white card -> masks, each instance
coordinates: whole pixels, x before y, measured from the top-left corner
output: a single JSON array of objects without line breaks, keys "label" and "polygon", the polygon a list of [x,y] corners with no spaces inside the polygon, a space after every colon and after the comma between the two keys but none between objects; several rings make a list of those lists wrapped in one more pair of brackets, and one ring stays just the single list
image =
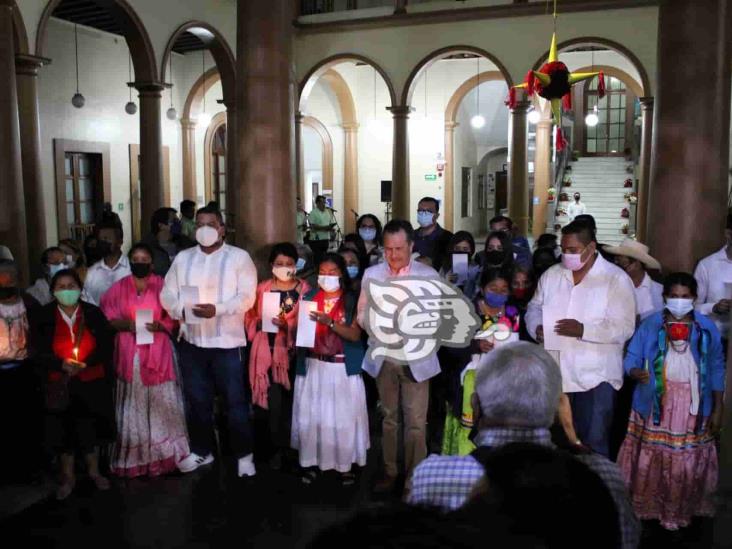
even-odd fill
[{"label": "white card", "polygon": [[196,316],[193,312],[193,306],[200,303],[199,290],[197,286],[182,286],[180,292],[180,299],[185,309],[185,324],[199,324],[204,320],[201,318]]},{"label": "white card", "polygon": [[467,281],[468,271],[468,254],[461,253],[457,253],[452,256],[453,263],[452,266],[452,272],[457,275],[457,284],[462,284]]},{"label": "white card", "polygon": [[543,313],[543,318],[544,346],[545,350],[561,351],[566,338],[555,333],[555,327],[557,322],[565,318],[566,316],[564,312],[544,305],[542,313]]},{"label": "white card", "polygon": [[281,294],[277,292],[263,292],[262,311],[262,331],[268,333],[277,333],[280,329],[271,321],[280,314],[281,298]]},{"label": "white card", "polygon": [[313,348],[315,344],[316,322],[310,318],[309,312],[317,310],[317,303],[312,301],[301,301],[299,305],[297,334],[296,345],[298,347]]},{"label": "white card", "polygon": [[519,333],[515,332],[511,332],[506,339],[501,340],[494,338],[494,348],[496,348],[506,344],[519,341]]},{"label": "white card", "polygon": [[149,309],[140,309],[136,311],[135,321],[136,329],[136,345],[148,345],[154,343],[154,334],[146,328],[146,324],[153,322],[153,311]]},{"label": "white card", "polygon": [[732,299],[732,281],[730,281],[724,283],[725,291],[725,298],[728,299]]}]

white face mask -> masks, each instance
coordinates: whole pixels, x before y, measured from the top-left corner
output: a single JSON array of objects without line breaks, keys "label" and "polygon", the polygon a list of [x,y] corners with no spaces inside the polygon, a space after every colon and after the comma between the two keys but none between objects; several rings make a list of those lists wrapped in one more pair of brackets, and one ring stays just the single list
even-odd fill
[{"label": "white face mask", "polygon": [[49,273],[50,277],[52,277],[57,273],[67,268],[65,264],[61,263],[62,264],[50,264],[48,265]]},{"label": "white face mask", "polygon": [[433,223],[435,213],[424,211],[426,212],[418,212],[417,218],[418,220],[418,224],[422,227],[430,227]]},{"label": "white face mask", "polygon": [[683,318],[694,309],[694,303],[693,299],[685,298],[668,298],[666,301],[666,309],[677,319],[681,319]]},{"label": "white face mask", "polygon": [[70,255],[66,255],[66,264],[68,267],[69,268],[74,268],[76,263],[72,255],[68,254]]},{"label": "white face mask", "polygon": [[318,278],[318,283],[321,289],[326,292],[331,293],[337,291],[340,287],[340,279],[338,276],[326,275],[320,275]]},{"label": "white face mask", "polygon": [[275,266],[272,270],[273,275],[280,281],[285,282],[292,280],[294,278],[295,272],[294,268],[283,266]]},{"label": "white face mask", "polygon": [[219,234],[217,230],[212,227],[208,226],[203,226],[198,228],[196,232],[196,239],[199,244],[203,247],[210,247],[216,244],[219,240]]}]

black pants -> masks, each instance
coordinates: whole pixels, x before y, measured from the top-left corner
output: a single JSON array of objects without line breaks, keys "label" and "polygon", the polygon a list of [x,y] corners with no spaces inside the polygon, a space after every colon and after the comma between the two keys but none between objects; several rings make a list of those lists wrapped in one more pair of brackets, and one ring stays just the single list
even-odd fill
[{"label": "black pants", "polygon": [[308,244],[312,251],[313,251],[315,264],[317,265],[321,258],[327,253],[329,246],[329,240],[310,240]]}]

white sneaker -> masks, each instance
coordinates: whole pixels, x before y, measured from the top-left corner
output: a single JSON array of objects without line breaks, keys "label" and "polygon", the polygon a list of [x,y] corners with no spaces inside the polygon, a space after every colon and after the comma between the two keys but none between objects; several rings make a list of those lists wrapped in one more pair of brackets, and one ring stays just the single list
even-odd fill
[{"label": "white sneaker", "polygon": [[207,456],[200,456],[194,453],[190,453],[187,457],[178,462],[177,466],[180,471],[184,473],[194,472],[198,467],[210,464],[215,460],[212,454],[208,454]]},{"label": "white sneaker", "polygon": [[240,477],[247,476],[251,477],[256,475],[256,471],[255,466],[253,462],[253,453],[243,457],[238,460],[238,476]]}]

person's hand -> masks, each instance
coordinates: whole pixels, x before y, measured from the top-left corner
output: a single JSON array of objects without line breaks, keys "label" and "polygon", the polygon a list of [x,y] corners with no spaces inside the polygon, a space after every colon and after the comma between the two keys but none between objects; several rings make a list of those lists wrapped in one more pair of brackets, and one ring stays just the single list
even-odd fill
[{"label": "person's hand", "polygon": [[576,320],[572,319],[564,319],[558,321],[555,326],[555,333],[562,336],[577,338],[581,338],[584,332],[584,328],[583,324]]},{"label": "person's hand", "polygon": [[157,321],[153,321],[155,322],[147,323],[145,325],[148,331],[153,332],[160,332],[164,331],[164,329],[161,323]]},{"label": "person's hand", "polygon": [[216,309],[215,305],[211,304],[195,304],[192,309],[195,316],[201,318],[209,319],[213,318],[216,314]]},{"label": "person's hand", "polygon": [[720,433],[722,426],[723,421],[722,412],[722,406],[714,406],[709,421],[707,425],[707,433],[710,435],[715,436]]},{"label": "person's hand", "polygon": [[458,275],[454,273],[449,273],[451,274],[448,274],[446,278],[447,278],[448,282],[455,284],[458,280]]},{"label": "person's hand", "polygon": [[283,317],[277,316],[272,319],[272,323],[279,328],[283,328],[287,325],[286,321]]},{"label": "person's hand", "polygon": [[539,325],[536,330],[536,339],[538,343],[543,343],[544,341],[544,332],[543,325]]},{"label": "person's hand", "polygon": [[723,315],[729,314],[732,307],[732,300],[728,299],[723,299],[714,305],[713,310],[714,314]]},{"label": "person's hand", "polygon": [[79,362],[71,359],[65,359],[62,364],[62,370],[67,374],[72,377],[76,376],[84,367],[84,363]]},{"label": "person's hand", "polygon": [[494,343],[495,342],[490,339],[479,339],[478,342],[478,346],[480,350],[481,353],[486,353],[491,351],[494,347]]},{"label": "person's hand", "polygon": [[321,324],[329,326],[331,322],[331,317],[323,312],[317,311],[310,311],[310,319],[315,321]]},{"label": "person's hand", "polygon": [[644,369],[640,368],[632,368],[629,373],[630,377],[635,380],[643,384],[649,383],[650,375],[648,371]]}]

